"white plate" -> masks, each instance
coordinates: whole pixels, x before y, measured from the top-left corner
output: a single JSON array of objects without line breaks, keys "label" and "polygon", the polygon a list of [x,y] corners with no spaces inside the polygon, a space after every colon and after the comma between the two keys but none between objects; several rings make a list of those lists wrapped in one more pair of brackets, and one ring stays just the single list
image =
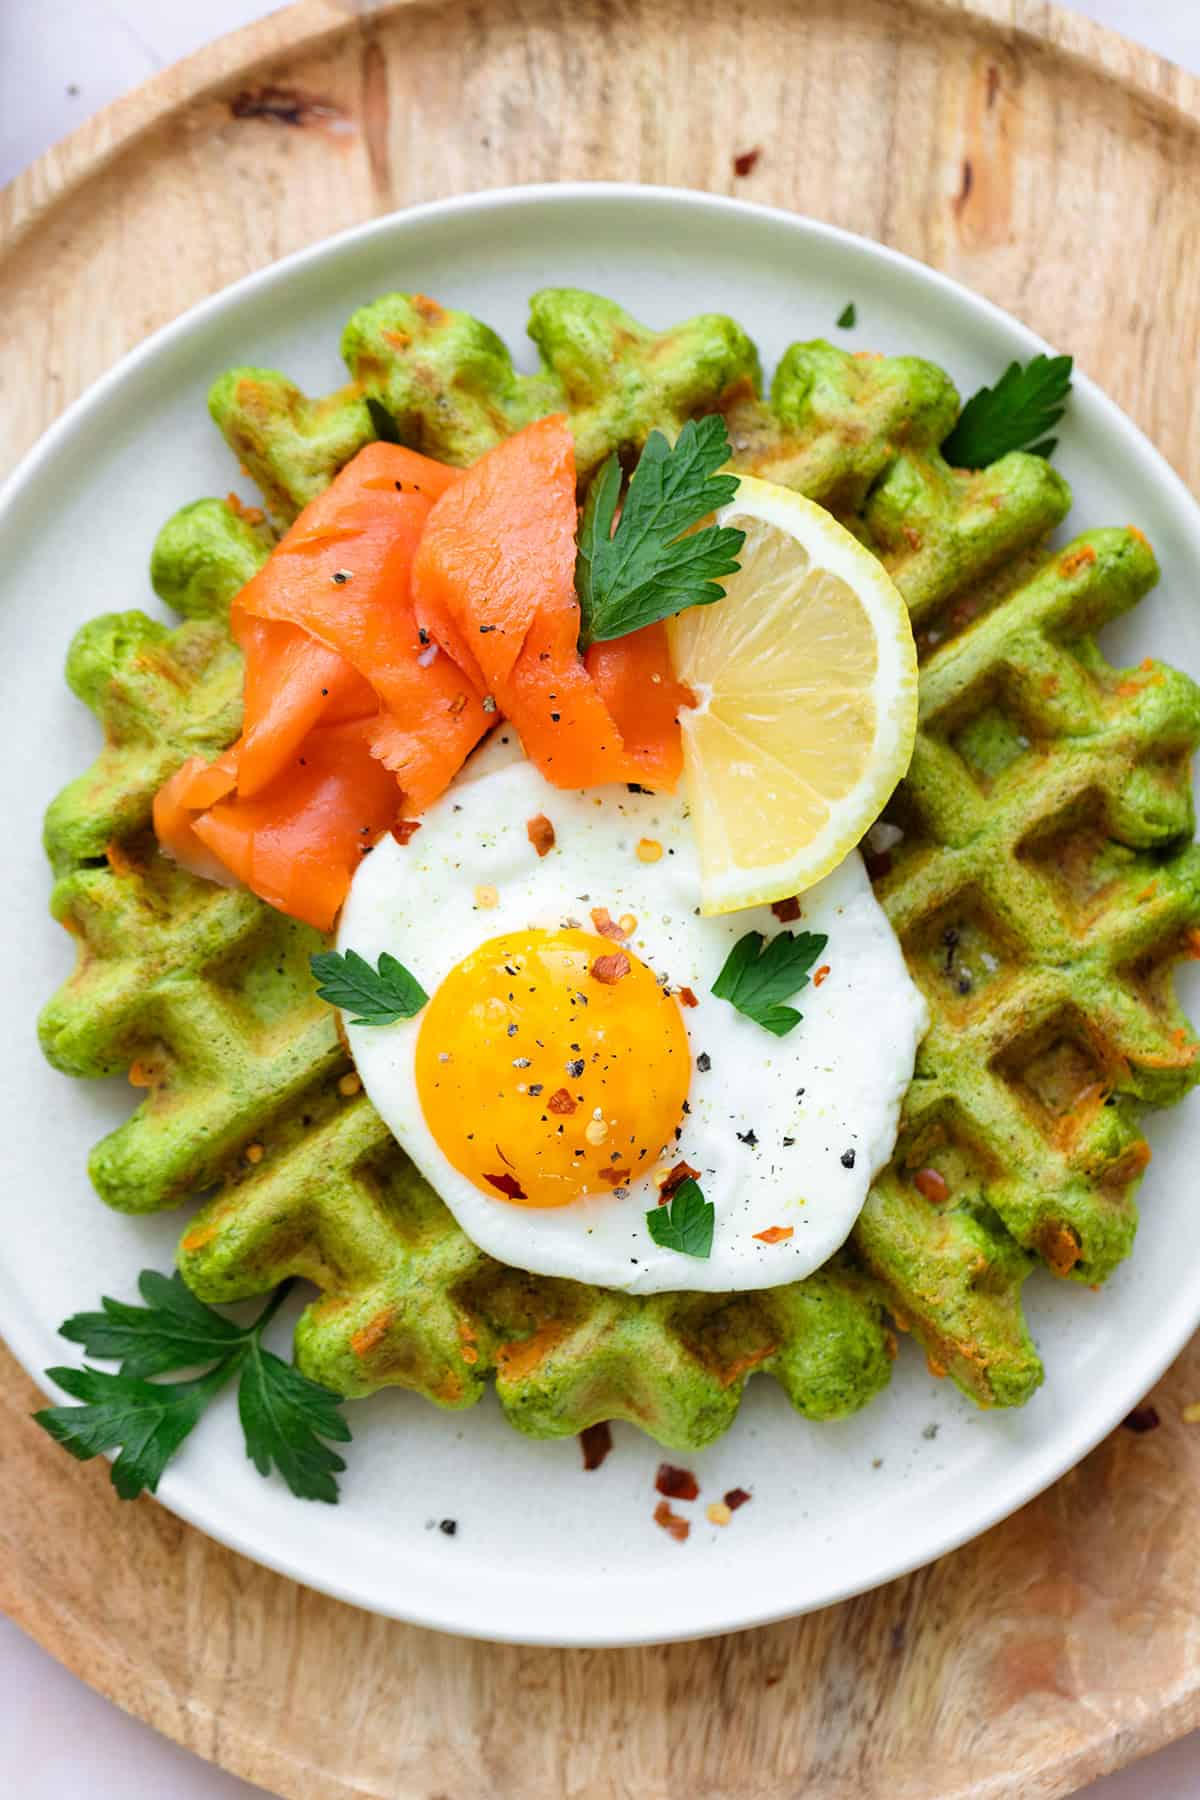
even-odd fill
[{"label": "white plate", "polygon": [[[46,915],[49,879],[38,841],[44,803],[95,754],[96,727],[62,683],[62,657],[75,626],[96,612],[139,606],[159,615],[145,570],[156,528],[180,503],[244,483],[205,411],[211,377],[234,362],[281,367],[316,394],[340,382],[340,328],[354,307],[391,288],[420,289],[487,318],[532,367],[524,337],[525,301],[542,284],[598,288],[659,328],[703,309],[731,312],[758,342],[768,371],[788,342],[824,334],[852,348],[921,353],[948,367],[964,394],[1044,345],[1016,322],[923,267],[825,226],[712,197],[632,187],[554,187],[492,193],[408,211],[312,248],[227,290],[148,341],[66,413],[20,470],[0,503],[0,722],[9,904],[8,992],[0,1080],[7,1177],[0,1192],[0,1323],[30,1373],[76,1356],[55,1334],[59,1320],[107,1292],[130,1298],[141,1266],[170,1267],[181,1214],[140,1221],[107,1212],[87,1184],[87,1149],[131,1107],[125,1082],[70,1082],[43,1064],[33,1031],[37,1009],[71,967],[71,943]],[[1136,1253],[1100,1294],[1035,1275],[1024,1291],[1048,1380],[1024,1411],[984,1414],[930,1376],[909,1344],[887,1392],[851,1421],[813,1426],[794,1414],[774,1381],[752,1380],[736,1425],[713,1449],[686,1459],[703,1485],[690,1540],[680,1547],[652,1523],[657,1446],[625,1426],[602,1470],[584,1475],[576,1442],[530,1443],[506,1426],[493,1399],[455,1416],[396,1392],[347,1408],[356,1433],[337,1511],[299,1502],[247,1463],[231,1400],[204,1420],[160,1486],[164,1504],[232,1547],[303,1582],[370,1609],[453,1631],[540,1644],[634,1644],[730,1630],[820,1606],[897,1576],[981,1532],[1062,1474],[1125,1414],[1176,1355],[1200,1320],[1200,1218],[1187,1146],[1200,1114],[1197,1098],[1148,1124],[1155,1154]],[[1200,513],[1158,454],[1098,390],[1079,379],[1057,458],[1077,496],[1069,528],[1134,521],[1149,533],[1164,566],[1161,587],[1108,639],[1111,652],[1132,661],[1152,651],[1200,675]],[[753,1502],[723,1531],[707,1525],[702,1505],[734,1484],[753,1489]],[[834,323],[848,299],[857,303],[858,330],[839,334]],[[427,1524],[453,1515],[454,1538]]]}]

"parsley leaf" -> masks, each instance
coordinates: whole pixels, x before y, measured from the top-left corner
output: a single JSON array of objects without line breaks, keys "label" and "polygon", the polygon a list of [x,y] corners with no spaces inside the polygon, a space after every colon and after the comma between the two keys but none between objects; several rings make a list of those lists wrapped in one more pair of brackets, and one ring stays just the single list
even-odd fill
[{"label": "parsley leaf", "polygon": [[374,396],[368,395],[365,400],[377,441],[398,445],[403,442],[395,416],[385,404]]},{"label": "parsley leaf", "polygon": [[1073,359],[1069,356],[1048,357],[1039,353],[1023,368],[1016,360],[1010,364],[993,388],[983,387],[967,401],[954,428],[941,447],[944,458],[954,467],[973,469],[984,467],[1012,451],[1026,449],[1031,454],[1049,457],[1058,440],[1042,437],[1062,418],[1070,391]]},{"label": "parsley leaf", "polygon": [[44,1409],[32,1415],[37,1423],[81,1462],[118,1446],[121,1450],[111,1469],[111,1481],[121,1499],[134,1499],[145,1489],[155,1492],[164,1469],[234,1369],[233,1360],[220,1363],[200,1379],[165,1385],[91,1369],[49,1368],[46,1376],[83,1404]]},{"label": "parsley leaf", "polygon": [[705,1199],[701,1187],[694,1178],[689,1177],[680,1183],[669,1204],[656,1206],[645,1214],[650,1236],[659,1246],[701,1259],[708,1258],[711,1252],[714,1231],[715,1211],[713,1203]]},{"label": "parsley leaf", "polygon": [[[236,1374],[239,1378],[238,1404],[248,1455],[264,1476],[274,1466],[297,1497],[337,1502],[336,1474],[346,1465],[321,1439],[350,1440],[350,1431],[338,1410],[341,1400],[262,1347],[262,1336],[292,1283],[283,1283],[251,1327],[240,1327],[195,1299],[177,1273],[171,1279],[148,1269],[138,1279],[145,1307],[102,1298],[102,1311],[73,1315],[60,1329],[63,1336],[84,1346],[87,1355],[120,1359],[118,1372],[55,1367],[46,1375],[82,1405],[46,1408],[33,1415],[36,1422],[80,1461],[119,1448],[110,1477],[120,1497],[131,1500],[144,1490],[155,1491],[166,1466],[221,1388]],[[152,1382],[146,1376],[210,1363],[203,1375],[175,1382]]]},{"label": "parsley leaf", "polygon": [[357,952],[350,950],[344,953],[328,952],[315,954],[309,959],[312,972],[318,983],[317,995],[328,1003],[356,1016],[349,1022],[360,1025],[385,1026],[416,1015],[428,1001],[428,996],[412,974],[394,957],[382,952],[376,970]]},{"label": "parsley leaf", "polygon": [[808,984],[809,970],[828,944],[827,934],[781,932],[766,943],[762,934],[752,930],[736,942],[711,989],[714,996],[728,1000],[736,1009],[779,1038],[787,1034],[801,1022],[802,1015],[792,1007],[781,1004]]},{"label": "parsley leaf", "polygon": [[836,322],[838,327],[844,329],[853,329],[857,322],[856,306],[854,302],[849,302],[840,313]]},{"label": "parsley leaf", "polygon": [[261,1475],[268,1475],[273,1463],[294,1494],[335,1504],[339,1493],[334,1476],[346,1468],[344,1460],[321,1441],[325,1437],[346,1443],[352,1433],[339,1411],[339,1397],[308,1380],[295,1367],[263,1348],[256,1338],[248,1353],[238,1389],[238,1408],[248,1454]]},{"label": "parsley leaf", "polygon": [[717,473],[731,453],[724,421],[718,414],[685,423],[673,448],[660,431],[651,432],[632,477],[616,531],[612,528],[622,483],[618,457],[610,456],[590,486],[580,527],[576,568],[576,587],[581,609],[580,647],[614,639],[695,605],[711,604],[724,596],[719,580],[735,572],[745,534],[737,529],[712,525],[692,530],[710,513],[732,501],[737,489],[737,477]]},{"label": "parsley leaf", "polygon": [[103,1297],[102,1312],[76,1314],[60,1327],[60,1335],[83,1346],[88,1356],[120,1360],[122,1376],[140,1378],[197,1365],[228,1355],[244,1338],[243,1330],[196,1299],[178,1275],[169,1278],[149,1269],[139,1276],[138,1287],[148,1306],[142,1307]]}]

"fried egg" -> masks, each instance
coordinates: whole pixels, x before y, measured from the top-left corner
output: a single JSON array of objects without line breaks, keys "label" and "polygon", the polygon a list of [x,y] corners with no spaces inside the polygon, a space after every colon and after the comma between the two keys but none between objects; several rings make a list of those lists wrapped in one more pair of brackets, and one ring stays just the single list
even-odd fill
[{"label": "fried egg", "polygon": [[[927,1013],[857,852],[803,897],[792,929],[828,934],[813,981],[795,1000],[803,1022],[779,1038],[710,991],[732,947],[750,930],[769,938],[785,928],[768,907],[700,918],[698,865],[684,800],[612,787],[583,792],[555,790],[522,758],[508,728],[422,820],[407,844],[384,838],[356,872],[337,940],[375,964],[383,951],[398,957],[430,996],[417,1016],[383,1028],[347,1023],[350,1046],[366,1091],[385,1123],[476,1245],[510,1266],[632,1293],[753,1290],[795,1280],[820,1267],[848,1236],[874,1175],[888,1160]],[[703,1259],[655,1243],[645,1217],[687,1170],[716,1209],[711,1254]]]}]

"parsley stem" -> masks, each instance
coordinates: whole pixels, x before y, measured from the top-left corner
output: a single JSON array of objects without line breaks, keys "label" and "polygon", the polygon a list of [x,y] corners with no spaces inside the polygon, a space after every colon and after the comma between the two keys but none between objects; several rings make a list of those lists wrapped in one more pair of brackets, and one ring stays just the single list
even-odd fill
[{"label": "parsley stem", "polygon": [[258,1318],[250,1329],[249,1335],[260,1341],[264,1331],[278,1311],[290,1291],[294,1287],[296,1278],[292,1277],[287,1279],[279,1286]]}]

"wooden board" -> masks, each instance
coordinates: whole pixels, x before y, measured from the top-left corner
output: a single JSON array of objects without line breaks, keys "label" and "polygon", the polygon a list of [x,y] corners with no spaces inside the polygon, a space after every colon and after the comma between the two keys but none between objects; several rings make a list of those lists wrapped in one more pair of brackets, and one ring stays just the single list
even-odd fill
[{"label": "wooden board", "polygon": [[[410,202],[479,187],[565,177],[628,178],[710,188],[799,209],[888,242],[965,280],[1074,353],[1196,483],[1200,475],[1200,260],[1196,256],[1200,84],[1088,24],[1031,0],[588,0],[307,0],[181,64],[93,120],[0,195],[0,358],[5,460],[15,459],[78,392],[148,332],[228,282],[332,230]],[[476,1645],[376,1619],[304,1590],[223,1550],[149,1500],[120,1508],[100,1467],[74,1465],[26,1420],[36,1391],[0,1351],[0,1604],[55,1655],[99,1689],[194,1750],[294,1800],[484,1796],[784,1800],[1048,1800],[1200,1723],[1200,1430],[1181,1423],[1180,1406],[1200,1395],[1200,1339],[1155,1395],[1161,1430],[1118,1433],[1052,1491],[975,1544],[905,1581],[805,1620],[699,1644],[623,1652],[554,1652]],[[732,156],[762,149],[752,174],[735,177]]]}]

